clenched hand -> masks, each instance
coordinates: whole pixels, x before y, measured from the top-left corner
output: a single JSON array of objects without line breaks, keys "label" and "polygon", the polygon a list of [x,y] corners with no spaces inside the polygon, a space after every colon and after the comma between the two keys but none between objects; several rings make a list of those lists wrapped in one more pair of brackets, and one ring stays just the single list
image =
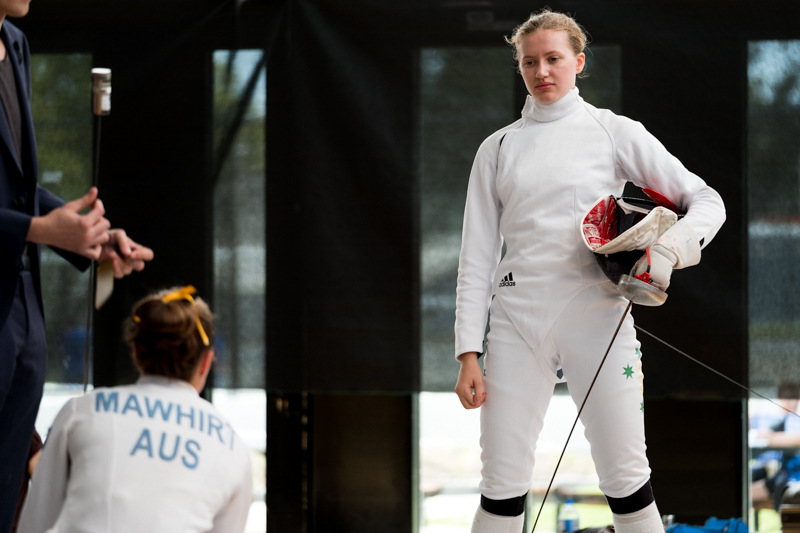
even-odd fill
[{"label": "clenched hand", "polygon": [[475,352],[467,352],[459,356],[459,360],[461,364],[455,391],[460,401],[465,409],[474,409],[480,407],[485,400],[486,394],[484,391],[484,387],[482,371],[478,361],[478,354]]},{"label": "clenched hand", "polygon": [[[105,211],[102,201],[97,198],[98,194],[97,188],[92,187],[88,193],[82,197],[67,203],[44,216],[32,218],[27,240],[31,242],[53,246],[68,251],[76,253],[90,259],[97,259],[101,256],[102,245],[109,241],[110,237],[108,231],[111,223],[104,217]],[[81,216],[80,211],[91,206],[90,210]]]}]

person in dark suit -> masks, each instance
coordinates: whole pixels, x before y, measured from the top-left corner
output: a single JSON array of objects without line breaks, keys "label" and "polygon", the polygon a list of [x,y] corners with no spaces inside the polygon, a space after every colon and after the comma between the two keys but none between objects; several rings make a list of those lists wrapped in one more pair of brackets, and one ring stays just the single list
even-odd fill
[{"label": "person in dark suit", "polygon": [[0,533],[7,533],[11,527],[45,379],[46,347],[40,277],[40,245],[48,245],[77,268],[85,271],[91,260],[112,261],[115,277],[121,277],[142,268],[153,256],[153,251],[134,242],[120,229],[112,230],[95,187],[81,198],[67,203],[37,185],[37,152],[30,105],[31,86],[29,47],[24,34],[6,20],[6,16],[21,17],[27,14],[30,0],[0,0],[0,152]]}]

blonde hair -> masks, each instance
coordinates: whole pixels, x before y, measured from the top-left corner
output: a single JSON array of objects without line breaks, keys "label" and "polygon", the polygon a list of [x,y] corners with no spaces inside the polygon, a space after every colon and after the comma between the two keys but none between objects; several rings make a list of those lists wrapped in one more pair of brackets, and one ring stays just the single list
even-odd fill
[{"label": "blonde hair", "polygon": [[124,327],[124,340],[132,346],[134,363],[143,374],[158,375],[190,381],[203,355],[214,347],[214,317],[207,304],[199,297],[191,299],[168,299],[170,295],[186,289],[172,288],[150,294],[135,304],[131,315],[126,319]]},{"label": "blonde hair", "polygon": [[567,33],[571,48],[576,56],[583,52],[589,41],[586,30],[570,16],[562,13],[551,11],[549,7],[545,7],[539,13],[532,13],[528,20],[516,27],[510,37],[506,37],[506,42],[514,48],[514,60],[519,64],[519,48],[524,37],[539,30],[561,30]]}]

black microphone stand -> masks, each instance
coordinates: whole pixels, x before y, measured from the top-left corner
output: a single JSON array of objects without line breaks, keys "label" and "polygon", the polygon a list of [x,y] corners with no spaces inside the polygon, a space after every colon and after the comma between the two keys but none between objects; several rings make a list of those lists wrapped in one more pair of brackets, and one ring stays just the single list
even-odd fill
[{"label": "black microphone stand", "polygon": [[[99,181],[99,164],[101,132],[101,120],[103,116],[110,114],[111,70],[103,68],[93,68],[92,73],[92,100],[91,104],[93,116],[93,135],[94,139],[93,150],[93,157],[92,186],[97,188]],[[84,394],[87,390],[89,377],[89,359],[93,321],[93,310],[99,309],[96,300],[96,261],[92,259],[89,271],[89,278],[85,344],[84,361]]]}]

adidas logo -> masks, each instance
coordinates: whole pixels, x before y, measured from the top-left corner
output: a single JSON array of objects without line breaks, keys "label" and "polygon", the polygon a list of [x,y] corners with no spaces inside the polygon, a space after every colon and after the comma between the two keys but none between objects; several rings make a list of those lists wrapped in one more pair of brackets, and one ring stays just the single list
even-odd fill
[{"label": "adidas logo", "polygon": [[503,279],[500,283],[498,287],[515,286],[515,282],[513,279],[513,275],[510,271]]}]

